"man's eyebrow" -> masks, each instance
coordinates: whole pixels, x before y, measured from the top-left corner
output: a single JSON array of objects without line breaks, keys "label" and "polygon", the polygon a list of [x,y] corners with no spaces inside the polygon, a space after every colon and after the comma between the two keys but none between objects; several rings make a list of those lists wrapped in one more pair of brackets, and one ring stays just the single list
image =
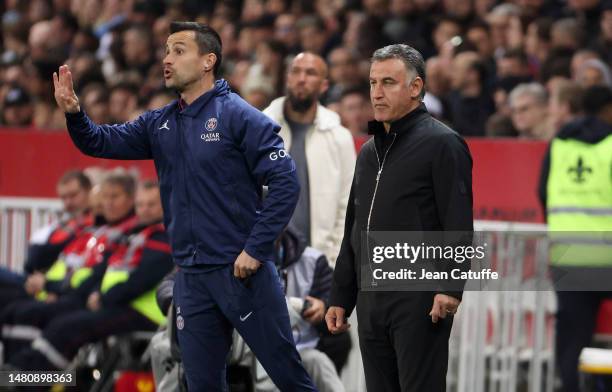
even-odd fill
[{"label": "man's eyebrow", "polygon": [[[386,76],[388,77],[384,77],[380,80],[383,82],[394,81],[394,82],[397,80],[392,77],[390,77]],[[373,77],[369,77],[370,82],[371,81],[375,81],[380,79],[379,78]]]},{"label": "man's eyebrow", "polygon": [[166,44],[166,47],[180,45],[186,45],[185,42],[181,41],[175,41],[177,42],[173,42],[169,44]]}]

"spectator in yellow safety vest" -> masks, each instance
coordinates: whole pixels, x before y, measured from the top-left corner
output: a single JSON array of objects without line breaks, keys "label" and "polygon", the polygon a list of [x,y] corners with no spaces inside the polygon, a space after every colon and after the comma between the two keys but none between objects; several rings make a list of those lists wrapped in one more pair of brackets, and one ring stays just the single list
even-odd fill
[{"label": "spectator in yellow safety vest", "polygon": [[79,349],[84,344],[97,341],[111,335],[143,330],[152,331],[156,329],[164,322],[164,318],[155,301],[155,288],[162,279],[173,267],[167,235],[161,222],[162,211],[158,184],[149,182],[140,186],[136,195],[136,211],[139,225],[124,233],[116,243],[111,255],[105,261],[106,267],[99,288],[88,296],[86,308],[53,319],[33,342],[31,347],[23,350],[11,360],[10,364],[22,370],[65,369]]}]

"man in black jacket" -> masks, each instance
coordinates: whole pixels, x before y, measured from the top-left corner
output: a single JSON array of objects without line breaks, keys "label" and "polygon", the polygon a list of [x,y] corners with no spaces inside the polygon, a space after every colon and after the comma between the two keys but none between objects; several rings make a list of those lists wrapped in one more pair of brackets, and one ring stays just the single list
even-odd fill
[{"label": "man in black jacket", "polygon": [[380,231],[459,231],[471,233],[473,229],[471,168],[472,162],[467,145],[458,134],[430,116],[422,102],[425,79],[424,62],[419,52],[407,45],[390,45],[374,52],[370,73],[370,93],[376,121],[369,123],[370,133],[375,136],[364,145],[358,158],[346,217],[344,237],[335,270],[329,309],[326,316],[327,327],[333,334],[348,330],[347,318],[356,305],[360,345],[368,390],[385,391],[445,391],[445,379],[448,357],[448,340],[452,323],[452,316],[458,309],[462,291],[375,291],[360,284],[362,252],[360,242],[361,232]]}]

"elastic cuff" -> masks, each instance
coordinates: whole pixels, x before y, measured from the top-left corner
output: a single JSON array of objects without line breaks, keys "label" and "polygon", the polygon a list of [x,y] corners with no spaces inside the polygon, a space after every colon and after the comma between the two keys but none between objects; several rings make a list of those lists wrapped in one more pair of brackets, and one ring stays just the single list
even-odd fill
[{"label": "elastic cuff", "polygon": [[78,119],[85,116],[83,109],[82,108],[79,112],[73,113],[65,112],[65,117],[68,119]]},{"label": "elastic cuff", "polygon": [[330,294],[329,303],[329,307],[334,306],[342,307],[345,311],[347,319],[352,312],[355,306],[355,295],[352,293],[348,293],[349,290],[343,290],[334,285]]},{"label": "elastic cuff", "polygon": [[251,246],[247,245],[246,247],[245,245],[244,251],[250,256],[261,262],[268,260],[271,260],[268,255],[262,252],[259,252],[258,250]]}]

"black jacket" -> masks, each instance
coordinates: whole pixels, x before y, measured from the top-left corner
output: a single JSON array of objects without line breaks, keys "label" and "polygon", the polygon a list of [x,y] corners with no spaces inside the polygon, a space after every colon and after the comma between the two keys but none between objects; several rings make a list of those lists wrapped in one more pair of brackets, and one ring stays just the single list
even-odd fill
[{"label": "black jacket", "polygon": [[[387,135],[381,122],[370,122],[370,133],[375,136],[364,145],[358,157],[346,215],[344,236],[335,270],[330,305],[343,307],[350,314],[355,305],[359,287],[360,265],[360,235],[369,228],[370,231],[473,231],[472,176],[472,160],[466,143],[458,134],[431,116],[423,104],[391,125],[390,131]],[[449,295],[461,298],[461,292],[453,292]],[[377,188],[377,175],[380,176]]]}]

